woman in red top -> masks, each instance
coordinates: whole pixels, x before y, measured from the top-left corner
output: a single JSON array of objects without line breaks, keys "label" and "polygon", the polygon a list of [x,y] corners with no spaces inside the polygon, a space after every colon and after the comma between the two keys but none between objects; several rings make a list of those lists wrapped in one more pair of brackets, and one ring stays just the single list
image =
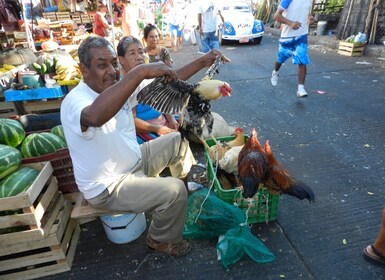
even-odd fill
[{"label": "woman in red top", "polygon": [[110,28],[110,27],[106,18],[105,17],[107,11],[107,7],[103,2],[99,2],[99,10],[95,15],[94,21],[94,26],[93,33],[99,35],[103,37],[108,37],[108,32]]}]

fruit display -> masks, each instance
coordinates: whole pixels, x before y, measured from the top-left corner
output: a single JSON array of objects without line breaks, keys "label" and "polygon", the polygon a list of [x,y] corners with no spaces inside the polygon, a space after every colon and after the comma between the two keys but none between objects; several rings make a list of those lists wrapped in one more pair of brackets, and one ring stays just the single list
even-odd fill
[{"label": "fruit display", "polygon": [[57,62],[55,70],[56,74],[56,75],[52,77],[54,79],[58,81],[58,82],[62,81],[79,80],[81,79],[81,73],[78,64],[75,60],[68,61],[68,59],[63,58],[59,58]]},{"label": "fruit display", "polygon": [[66,147],[66,145],[62,139],[58,136],[52,133],[48,132],[41,132],[39,133],[32,133],[27,136],[21,145],[21,152],[24,158],[28,158],[33,157],[54,153],[56,150],[61,149]]},{"label": "fruit display", "polygon": [[4,179],[3,178],[17,170],[21,164],[22,156],[21,152],[17,149],[13,147],[1,144],[0,145],[0,179]]},{"label": "fruit display", "polygon": [[64,134],[63,126],[61,125],[56,125],[58,126],[54,126],[51,130],[51,134],[52,133],[60,137],[64,142],[65,144],[66,142]]},{"label": "fruit display", "polygon": [[46,58],[42,63],[37,63],[39,62],[32,63],[32,65],[36,72],[41,75],[53,73],[55,73],[56,69],[57,58],[55,57],[54,57],[51,59]]},{"label": "fruit display", "polygon": [[0,69],[0,73],[7,73],[7,72],[16,68],[15,66],[8,64],[3,64],[3,65]]},{"label": "fruit display", "polygon": [[36,169],[24,166],[22,166],[12,173],[0,181],[0,198],[14,196],[28,189],[32,184],[37,177],[39,173]]},{"label": "fruit display", "polygon": [[8,145],[12,147],[16,147],[24,140],[25,136],[25,132],[24,128],[20,122],[16,120],[5,118],[0,118],[0,144],[3,144]]}]

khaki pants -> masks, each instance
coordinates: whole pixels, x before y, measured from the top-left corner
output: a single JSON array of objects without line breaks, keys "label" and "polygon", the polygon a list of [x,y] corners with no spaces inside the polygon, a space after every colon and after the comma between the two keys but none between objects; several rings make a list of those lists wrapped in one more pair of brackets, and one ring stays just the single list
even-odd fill
[{"label": "khaki pants", "polygon": [[[195,160],[186,140],[182,141],[179,133],[171,133],[169,134],[144,143],[141,146],[142,159],[130,174],[124,175],[121,179],[110,186],[101,194],[94,198],[88,200],[94,207],[124,212],[147,213],[152,213],[152,220],[147,234],[156,241],[171,243],[176,243],[182,240],[182,236],[187,206],[187,190],[182,180],[178,179],[187,176]],[[156,177],[165,167],[169,167],[173,177]]]}]

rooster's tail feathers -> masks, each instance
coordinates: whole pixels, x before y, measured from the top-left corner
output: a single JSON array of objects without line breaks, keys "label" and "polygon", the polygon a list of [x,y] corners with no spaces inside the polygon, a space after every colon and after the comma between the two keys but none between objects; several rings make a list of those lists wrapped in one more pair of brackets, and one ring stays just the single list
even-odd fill
[{"label": "rooster's tail feathers", "polygon": [[283,193],[293,196],[301,200],[306,199],[310,201],[308,202],[315,202],[315,195],[313,191],[309,186],[304,183],[300,182],[296,182],[296,183],[288,188],[283,190]]}]

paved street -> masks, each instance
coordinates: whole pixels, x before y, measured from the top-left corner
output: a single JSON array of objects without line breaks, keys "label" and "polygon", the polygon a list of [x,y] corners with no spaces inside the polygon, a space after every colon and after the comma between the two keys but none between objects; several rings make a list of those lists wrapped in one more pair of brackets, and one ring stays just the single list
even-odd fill
[{"label": "paved street", "polygon": [[[150,254],[145,249],[145,235],[132,243],[121,245],[112,244],[106,236],[99,220],[82,225],[82,231],[71,271],[51,276],[45,279],[264,279],[315,279],[319,280],[338,279],[361,279],[372,280],[385,279],[385,270],[367,263],[362,257],[362,248],[372,243],[378,232],[382,209],[385,204],[385,62],[374,57],[349,57],[341,56],[318,45],[309,46],[311,62],[308,68],[306,86],[309,96],[303,99],[296,98],[297,68],[288,61],[281,69],[278,87],[271,87],[270,77],[278,45],[277,37],[265,36],[260,45],[236,45],[222,46],[222,52],[231,58],[233,62],[221,66],[220,72],[215,78],[229,82],[233,89],[233,96],[212,103],[214,111],[218,112],[232,125],[241,127],[246,131],[256,128],[262,141],[269,139],[276,156],[295,176],[310,185],[316,193],[316,202],[312,204],[286,196],[281,196],[277,221],[252,226],[253,233],[260,238],[276,257],[274,262],[259,265],[246,256],[226,271],[216,259],[216,240],[192,240],[193,250],[187,257],[176,259],[160,254]],[[199,56],[197,46],[185,45],[182,50],[172,54],[177,67]],[[197,158],[203,164],[202,149],[195,147]],[[190,80],[195,82],[203,76],[203,71]]]}]

